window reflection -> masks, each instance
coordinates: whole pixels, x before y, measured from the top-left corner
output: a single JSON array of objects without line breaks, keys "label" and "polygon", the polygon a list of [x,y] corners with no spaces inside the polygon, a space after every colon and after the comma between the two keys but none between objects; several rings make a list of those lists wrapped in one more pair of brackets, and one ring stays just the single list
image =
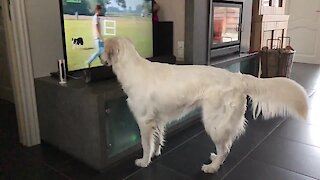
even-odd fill
[{"label": "window reflection", "polygon": [[240,8],[230,7],[214,7],[213,14],[213,40],[213,44],[225,43],[226,42],[238,41],[239,40],[239,36],[240,16]]}]

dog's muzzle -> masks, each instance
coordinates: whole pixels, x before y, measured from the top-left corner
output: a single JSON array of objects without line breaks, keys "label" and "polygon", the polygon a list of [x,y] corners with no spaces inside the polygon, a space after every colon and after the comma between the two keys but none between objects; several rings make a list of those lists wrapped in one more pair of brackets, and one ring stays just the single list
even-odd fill
[{"label": "dog's muzzle", "polygon": [[112,65],[108,62],[107,58],[106,60],[103,56],[101,58],[100,56],[100,61],[102,65],[106,66],[110,66]]}]

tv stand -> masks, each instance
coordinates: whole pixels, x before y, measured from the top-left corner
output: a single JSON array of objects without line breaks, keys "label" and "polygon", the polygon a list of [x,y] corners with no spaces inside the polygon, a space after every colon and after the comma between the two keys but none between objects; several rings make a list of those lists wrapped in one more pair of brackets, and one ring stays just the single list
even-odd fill
[{"label": "tv stand", "polygon": [[[116,162],[126,160],[127,157],[136,153],[141,149],[139,129],[134,118],[129,109],[126,102],[127,96],[122,90],[120,85],[115,78],[91,83],[86,83],[80,80],[68,79],[66,86],[61,86],[57,79],[49,76],[35,79],[36,94],[39,120],[41,139],[78,159],[96,170],[103,171]],[[198,121],[201,112],[197,110],[192,113],[188,116],[172,124],[168,129],[169,136]]]}]

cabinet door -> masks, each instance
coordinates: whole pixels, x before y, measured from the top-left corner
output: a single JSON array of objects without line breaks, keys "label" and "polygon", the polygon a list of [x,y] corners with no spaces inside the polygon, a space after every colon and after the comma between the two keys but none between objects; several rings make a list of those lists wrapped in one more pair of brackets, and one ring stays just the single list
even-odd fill
[{"label": "cabinet door", "polygon": [[263,34],[263,38],[261,42],[261,47],[265,47],[266,46],[270,48],[271,48],[271,47],[274,42],[272,42],[269,40],[273,38],[273,31],[271,30],[267,31],[264,31]]},{"label": "cabinet door", "polygon": [[294,58],[294,60],[300,62],[305,63],[320,64],[320,4],[320,0],[310,0],[306,1],[296,0],[291,0],[287,2],[288,15],[290,13],[290,17],[288,27],[288,34],[291,38],[291,45],[296,51]]},{"label": "cabinet door", "polygon": [[277,41],[276,44],[277,42],[276,47],[281,47],[282,41],[281,43],[283,35],[283,29],[278,29],[274,31],[274,37],[272,38],[277,39],[281,40],[281,41]]}]

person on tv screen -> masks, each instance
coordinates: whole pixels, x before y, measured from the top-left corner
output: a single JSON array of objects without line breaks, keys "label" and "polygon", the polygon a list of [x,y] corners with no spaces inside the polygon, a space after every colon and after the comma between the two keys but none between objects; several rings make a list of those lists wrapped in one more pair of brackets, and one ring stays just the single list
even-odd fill
[{"label": "person on tv screen", "polygon": [[158,13],[160,9],[160,7],[155,0],[154,2],[153,0],[152,12],[153,10],[152,17],[153,22],[158,22],[159,20]]},{"label": "person on tv screen", "polygon": [[101,59],[100,57],[104,50],[104,45],[103,38],[101,34],[100,21],[98,20],[100,20],[99,16],[101,15],[102,10],[102,6],[100,5],[96,5],[95,9],[95,13],[92,19],[92,27],[93,35],[96,47],[96,52],[93,53],[87,61],[86,63],[87,63],[89,68],[91,67],[91,63],[98,57]]}]

